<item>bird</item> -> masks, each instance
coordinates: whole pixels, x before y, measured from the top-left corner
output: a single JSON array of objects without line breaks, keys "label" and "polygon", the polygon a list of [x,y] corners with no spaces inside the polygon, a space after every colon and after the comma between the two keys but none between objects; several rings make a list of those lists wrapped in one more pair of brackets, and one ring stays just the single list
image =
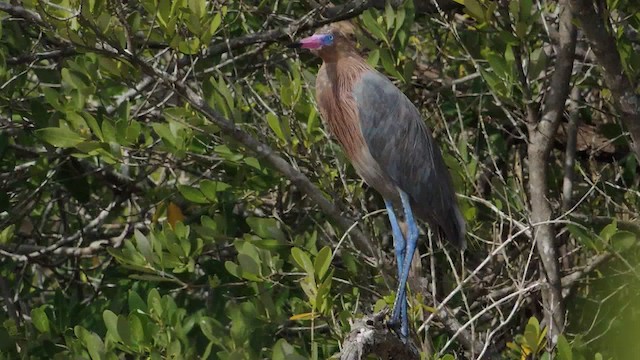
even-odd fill
[{"label": "bird", "polygon": [[[369,65],[358,52],[352,38],[356,28],[347,20],[323,26],[312,35],[289,44],[291,48],[308,49],[323,60],[316,79],[316,102],[324,125],[341,146],[345,154],[360,177],[383,197],[392,232],[399,281],[391,315],[388,325],[405,341],[409,335],[406,288],[409,271],[417,245],[419,233],[415,218],[425,221],[438,237],[446,239],[458,249],[465,250],[465,222],[457,203],[451,175],[443,160],[442,155],[418,109],[388,78]],[[402,208],[407,229],[403,232],[395,208]]]}]

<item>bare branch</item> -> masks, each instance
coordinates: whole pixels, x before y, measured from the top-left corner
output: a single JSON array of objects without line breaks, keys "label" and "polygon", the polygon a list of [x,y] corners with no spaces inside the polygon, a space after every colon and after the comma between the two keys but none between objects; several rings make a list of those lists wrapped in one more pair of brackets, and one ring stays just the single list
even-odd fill
[{"label": "bare branch", "polygon": [[599,254],[588,260],[586,265],[582,269],[565,276],[562,278],[563,294],[565,296],[567,296],[577,282],[579,280],[585,275],[592,271],[599,266],[614,256],[614,253],[610,252]]},{"label": "bare branch", "polygon": [[366,316],[362,319],[358,319],[352,324],[350,333],[343,342],[340,357],[341,360],[356,360],[367,359],[369,354],[375,354],[381,359],[405,359],[409,360],[416,359],[420,359],[419,353],[413,344],[406,344],[401,341],[399,337],[388,329],[384,320],[386,317],[386,310],[376,314]]},{"label": "bare branch", "polygon": [[569,8],[568,0],[560,1],[559,41],[555,66],[555,71],[550,82],[550,92],[546,99],[541,116],[535,116],[535,121],[531,121],[532,115],[530,110],[528,123],[529,133],[528,159],[529,163],[529,186],[531,209],[531,223],[538,224],[534,229],[534,237],[548,286],[543,289],[543,304],[545,308],[545,318],[549,327],[549,338],[553,342],[557,341],[557,335],[563,332],[564,326],[565,313],[561,290],[560,271],[557,244],[555,244],[555,229],[549,221],[552,217],[552,209],[548,199],[548,188],[547,179],[549,155],[570,88],[570,82],[573,66],[576,37],[576,29],[572,22],[572,14]]},{"label": "bare branch", "polygon": [[547,153],[551,150],[554,136],[565,108],[565,104],[570,92],[571,86],[570,82],[572,73],[575,53],[577,30],[573,23],[573,19],[567,1],[560,1],[559,43],[556,50],[557,54],[554,71],[550,84],[549,93],[546,97],[540,121],[536,126],[540,137],[540,141],[544,146],[541,150]]},{"label": "bare branch", "polygon": [[15,17],[24,19],[30,22],[35,23],[41,26],[45,27],[47,26],[40,15],[37,13],[20,6],[14,5],[10,3],[4,2],[0,2],[0,10],[9,14]]},{"label": "bare branch", "polygon": [[578,115],[577,104],[580,95],[577,87],[572,90],[570,107],[569,112],[569,122],[566,130],[567,138],[567,142],[565,151],[564,168],[562,207],[563,211],[569,210],[572,206],[573,181],[577,139],[578,125]]},{"label": "bare branch", "polygon": [[[61,246],[47,252],[48,255],[58,255],[70,257],[86,257],[95,256],[98,252],[110,247],[118,248],[123,240],[133,233],[133,229],[144,230],[148,228],[147,224],[140,223],[135,224],[126,224],[117,236],[107,239],[100,239],[92,241],[89,245],[82,247],[73,247]],[[17,260],[22,260],[24,255],[35,253],[44,253],[47,248],[43,246],[25,244],[21,244],[14,248],[8,245],[0,245],[0,250],[4,256],[13,258]]]},{"label": "bare branch", "polygon": [[326,24],[354,18],[373,5],[367,0],[354,0],[343,5],[321,9],[321,13],[327,17],[316,20],[307,16],[284,27],[247,35],[231,39],[227,39],[210,47],[207,55],[212,56],[233,50],[239,49],[253,44],[262,43],[271,43],[283,40],[289,40],[298,32],[317,28]]},{"label": "bare branch", "polygon": [[470,332],[467,328],[471,322],[471,321],[464,324],[457,320],[456,315],[449,307],[444,306],[436,313],[436,317],[441,321],[442,321],[446,330],[452,334],[450,342],[456,340],[466,349],[472,354],[478,354],[482,348],[482,343],[474,339]]},{"label": "bare branch", "polygon": [[[7,251],[0,249],[0,254],[14,258],[17,261],[28,261],[31,259],[36,258],[53,253],[60,248],[83,237],[85,233],[86,233],[102,224],[110,214],[113,209],[124,200],[121,198],[113,201],[94,218],[81,229],[71,235],[61,239],[53,244],[45,247],[43,247],[24,255],[20,255],[9,253]],[[102,243],[97,245],[102,246]]]},{"label": "bare branch", "polygon": [[76,50],[72,48],[63,48],[39,53],[25,54],[19,56],[11,57],[7,59],[7,65],[15,65],[34,62],[35,61],[41,61],[43,60],[60,58],[72,56],[77,54]]}]

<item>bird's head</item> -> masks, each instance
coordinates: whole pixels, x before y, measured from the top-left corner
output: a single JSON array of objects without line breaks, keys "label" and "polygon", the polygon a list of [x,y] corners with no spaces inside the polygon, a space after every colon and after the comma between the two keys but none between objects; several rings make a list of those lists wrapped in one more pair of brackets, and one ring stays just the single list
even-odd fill
[{"label": "bird's head", "polygon": [[313,35],[302,39],[288,46],[294,48],[300,48],[312,50],[318,50],[327,47],[333,46],[335,38],[332,32],[327,33],[316,33]]},{"label": "bird's head", "polygon": [[313,53],[322,57],[326,54],[334,53],[344,49],[351,49],[353,46],[352,38],[354,34],[354,26],[349,22],[344,21],[340,22],[329,24],[319,29],[311,36],[302,39],[289,45],[292,48],[298,48],[309,49]]}]

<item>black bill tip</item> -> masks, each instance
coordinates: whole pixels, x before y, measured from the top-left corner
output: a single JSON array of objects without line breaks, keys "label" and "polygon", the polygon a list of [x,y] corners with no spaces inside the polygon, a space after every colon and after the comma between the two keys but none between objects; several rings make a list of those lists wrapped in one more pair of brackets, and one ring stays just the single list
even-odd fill
[{"label": "black bill tip", "polygon": [[293,49],[300,48],[301,48],[302,44],[299,42],[295,42],[293,43],[287,44],[286,47],[289,48]]}]

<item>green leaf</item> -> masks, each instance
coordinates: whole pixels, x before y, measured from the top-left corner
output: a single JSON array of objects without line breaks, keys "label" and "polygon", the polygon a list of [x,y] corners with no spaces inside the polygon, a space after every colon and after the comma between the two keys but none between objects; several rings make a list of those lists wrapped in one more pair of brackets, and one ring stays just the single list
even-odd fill
[{"label": "green leaf", "polygon": [[392,4],[388,1],[387,0],[385,7],[385,21],[387,29],[388,30],[390,30],[393,26],[395,21],[395,17],[394,10],[391,5]]},{"label": "green leaf", "polygon": [[613,221],[602,229],[600,233],[600,236],[605,243],[609,243],[609,241],[613,235],[617,232],[617,221],[614,219]]},{"label": "green leaf", "polygon": [[128,318],[128,323],[130,331],[131,341],[134,344],[138,344],[144,342],[145,338],[144,326],[141,319],[139,315],[135,314],[130,314]]},{"label": "green leaf", "polygon": [[217,100],[218,108],[223,109],[225,116],[230,116],[234,109],[235,105],[234,99],[236,99],[232,93],[229,87],[225,81],[222,76],[217,80],[217,83],[213,77],[210,80],[218,94],[222,96]]},{"label": "green leaf", "polygon": [[134,235],[136,240],[136,244],[138,249],[143,256],[148,260],[146,261],[152,262],[153,258],[153,254],[150,242],[149,241],[138,229],[134,229]]},{"label": "green leaf", "polygon": [[45,100],[55,109],[59,111],[64,112],[65,110],[60,102],[59,97],[59,92],[54,89],[50,87],[43,87],[42,90]]},{"label": "green leaf", "polygon": [[119,315],[117,318],[117,328],[118,334],[120,337],[123,343],[127,345],[131,345],[132,343],[132,338],[128,320],[125,316]]},{"label": "green leaf", "polygon": [[[177,140],[176,136],[172,133],[168,125],[163,123],[155,123],[151,125],[153,126],[152,127],[157,134],[170,145],[176,146]],[[103,131],[104,133],[104,128]]]},{"label": "green leaf", "polygon": [[529,32],[529,27],[526,23],[522,22],[518,22],[515,27],[515,33],[517,37],[521,39],[526,38]]},{"label": "green leaf", "polygon": [[260,276],[261,269],[258,263],[250,256],[246,254],[238,254],[237,258],[242,271],[241,273],[242,277],[248,280],[253,281],[261,281]]},{"label": "green leaf", "polygon": [[317,289],[315,282],[312,275],[310,276],[305,276],[300,283],[300,286],[307,297],[311,305],[314,311],[317,307],[316,301]]},{"label": "green leaf", "polygon": [[222,192],[231,187],[229,184],[220,181],[204,180],[199,183],[200,190],[205,197],[212,202],[217,202],[217,193]]},{"label": "green leaf", "polygon": [[213,18],[210,25],[209,29],[209,33],[212,35],[216,33],[217,29],[218,29],[222,22],[222,18],[221,13],[216,13]]},{"label": "green leaf", "polygon": [[163,312],[164,312],[163,309],[159,293],[157,289],[154,288],[149,291],[147,298],[147,304],[149,311],[158,317],[162,316]]},{"label": "green leaf", "polygon": [[519,0],[520,8],[520,20],[527,22],[528,22],[531,17],[532,13],[531,11],[533,6],[532,1],[533,0]]},{"label": "green leaf", "polygon": [[401,80],[404,80],[401,75],[396,68],[395,62],[392,57],[392,55],[388,49],[382,49],[380,52],[380,56],[383,67],[387,73]]},{"label": "green leaf", "polygon": [[273,352],[270,360],[301,360],[308,359],[308,357],[304,357],[299,354],[295,349],[295,347],[290,344],[284,339],[279,339],[273,347]]},{"label": "green leaf", "polygon": [[382,28],[377,22],[372,15],[374,14],[373,10],[368,10],[363,13],[361,17],[366,29],[376,38],[385,42],[388,43],[385,32]]},{"label": "green leaf", "polygon": [[199,325],[203,334],[211,341],[220,342],[224,334],[224,327],[215,319],[208,317],[202,317],[199,322]]},{"label": "green leaf", "polygon": [[264,239],[260,240],[255,240],[251,242],[257,247],[268,250],[273,251],[278,251],[286,249],[290,247],[291,246],[287,244],[282,241],[275,239]]},{"label": "green leaf", "polygon": [[510,1],[508,5],[509,10],[510,14],[514,19],[516,23],[519,21],[520,17],[519,18],[520,12],[520,5],[521,1],[519,0],[517,1]]},{"label": "green leaf", "polygon": [[86,347],[90,357],[93,360],[103,360],[104,344],[101,338],[96,334],[87,330],[81,326],[74,326],[74,333],[79,340],[84,343]]},{"label": "green leaf", "polygon": [[6,244],[10,242],[14,236],[15,224],[11,224],[3,229],[0,233],[0,244]]},{"label": "green leaf", "polygon": [[627,231],[619,231],[612,235],[610,241],[611,245],[616,252],[622,252],[628,250],[635,245],[637,241],[637,237],[635,233]]},{"label": "green leaf", "polygon": [[531,53],[529,67],[529,71],[528,71],[530,79],[536,79],[540,74],[546,68],[548,59],[547,54],[542,47],[536,49]]},{"label": "green leaf", "polygon": [[67,68],[63,68],[61,71],[62,78],[64,82],[68,84],[73,88],[77,89],[81,91],[85,89],[90,86],[89,81],[84,74],[71,70]]},{"label": "green leaf", "polygon": [[109,334],[111,335],[114,340],[121,342],[122,340],[118,332],[118,317],[115,313],[110,310],[105,310],[103,313],[103,318],[104,322]]},{"label": "green leaf", "polygon": [[279,224],[277,220],[272,218],[267,218],[249,217],[245,220],[255,234],[264,239],[276,239],[282,241],[286,241],[286,237],[283,231],[279,228]]},{"label": "green leaf", "polygon": [[473,17],[477,20],[481,22],[485,22],[485,15],[483,7],[480,4],[477,0],[464,0],[465,12]]},{"label": "green leaf", "polygon": [[224,182],[220,181],[203,180],[200,184],[200,188],[204,191],[213,193],[214,192],[222,192],[226,190],[232,186]]},{"label": "green leaf", "polygon": [[564,335],[560,334],[558,339],[557,348],[557,355],[556,360],[572,360],[572,351],[570,346]]},{"label": "green leaf", "polygon": [[320,285],[317,289],[317,292],[315,301],[316,307],[323,313],[327,313],[330,309],[331,298],[329,295],[333,278],[332,279],[333,271],[331,271],[324,281]]},{"label": "green leaf", "polygon": [[378,64],[380,56],[380,51],[379,49],[375,49],[371,51],[368,56],[367,63],[373,67],[376,67]]},{"label": "green leaf", "polygon": [[104,121],[103,119],[101,126],[101,130],[103,134],[104,141],[109,142],[117,142],[117,139],[115,127],[113,125],[109,120],[105,119]]},{"label": "green leaf", "polygon": [[85,140],[82,136],[67,128],[57,128],[51,127],[47,128],[39,129],[35,131],[36,135],[41,139],[56,147],[67,148],[72,147],[77,145]]},{"label": "green leaf", "polygon": [[540,327],[537,318],[531,317],[528,322],[525,328],[524,334],[524,338],[528,346],[535,351],[537,349],[537,345],[540,332]]},{"label": "green leaf", "polygon": [[165,26],[166,26],[170,19],[171,11],[171,0],[159,0],[158,6],[157,8],[158,12],[157,13],[157,17],[161,24]]},{"label": "green leaf", "polygon": [[71,111],[70,111],[65,114],[67,115],[66,116],[67,122],[73,130],[78,131],[87,131],[85,130],[89,127],[88,126],[84,118],[79,114],[75,112]]},{"label": "green leaf", "polygon": [[137,142],[142,130],[142,125],[141,127],[140,123],[135,120],[129,120],[128,125],[126,128],[125,133],[125,137],[126,141],[130,144]]},{"label": "green leaf", "polygon": [[35,308],[31,311],[31,316],[32,322],[36,329],[42,333],[50,333],[50,325],[48,317],[45,311],[46,305],[42,305],[41,307]]},{"label": "green leaf", "polygon": [[178,50],[184,54],[191,55],[198,53],[198,52],[200,48],[200,39],[195,37],[191,37],[178,43]]},{"label": "green leaf", "polygon": [[314,266],[317,278],[322,281],[331,263],[331,259],[332,253],[331,248],[325,245],[318,253],[315,259]]},{"label": "green leaf", "polygon": [[486,69],[480,69],[480,74],[481,72],[483,78],[495,94],[503,98],[507,95],[507,89],[504,83],[494,72],[485,70]]},{"label": "green leaf", "polygon": [[[2,326],[0,328],[0,332],[6,331],[6,334],[10,336],[10,337],[14,337],[18,336],[19,332],[18,327],[15,320],[10,318],[6,319],[2,322]],[[4,345],[4,339],[0,339],[0,347]]]},{"label": "green leaf", "polygon": [[299,267],[304,270],[310,275],[313,276],[314,271],[314,267],[307,253],[299,248],[295,247],[291,249],[291,254],[294,260]]},{"label": "green leaf", "polygon": [[88,112],[83,112],[82,115],[84,118],[87,125],[90,129],[91,131],[100,141],[104,141],[102,131],[95,117]]},{"label": "green leaf", "polygon": [[279,118],[274,114],[272,113],[267,113],[266,118],[267,122],[269,126],[279,139],[283,140],[284,141],[286,140],[281,126]]},{"label": "green leaf", "polygon": [[206,1],[204,0],[189,0],[188,3],[188,7],[193,13],[195,15],[199,18],[200,17],[205,13],[206,9]]},{"label": "green leaf", "polygon": [[580,243],[586,246],[588,246],[596,250],[597,250],[597,246],[595,245],[594,238],[589,232],[580,226],[572,224],[567,224],[567,228],[572,236]]},{"label": "green leaf", "polygon": [[182,352],[181,349],[181,344],[179,340],[174,340],[169,346],[166,351],[168,360],[169,359],[179,359]]},{"label": "green leaf", "polygon": [[395,16],[395,25],[396,29],[394,33],[394,37],[401,28],[405,21],[406,15],[406,11],[404,7],[401,7],[397,9]]},{"label": "green leaf", "polygon": [[194,187],[186,185],[177,185],[178,191],[183,195],[185,199],[192,202],[201,204],[205,204],[211,202],[204,195],[200,190]]},{"label": "green leaf", "polygon": [[240,273],[240,267],[235,263],[230,261],[226,261],[224,265],[226,270],[232,275],[238,278],[242,278],[242,277]]},{"label": "green leaf", "polygon": [[491,67],[491,68],[500,78],[505,79],[509,78],[511,71],[507,64],[504,56],[499,55],[494,52],[486,52],[484,55]]},{"label": "green leaf", "polygon": [[133,290],[129,291],[128,299],[128,303],[129,311],[131,312],[135,312],[139,311],[143,313],[147,313],[147,305],[137,292]]}]

